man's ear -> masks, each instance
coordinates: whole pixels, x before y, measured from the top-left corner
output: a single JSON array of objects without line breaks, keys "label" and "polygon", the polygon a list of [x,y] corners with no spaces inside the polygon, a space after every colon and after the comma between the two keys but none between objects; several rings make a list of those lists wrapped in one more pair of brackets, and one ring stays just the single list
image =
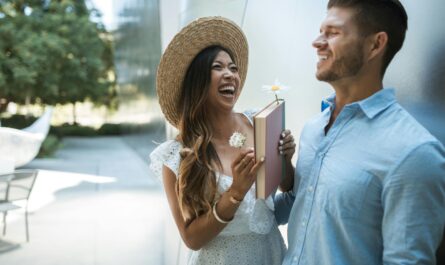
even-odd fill
[{"label": "man's ear", "polygon": [[386,32],[377,32],[379,33],[372,34],[369,38],[368,60],[372,60],[377,57],[379,56],[383,56],[385,50],[387,46],[388,40],[388,36]]}]

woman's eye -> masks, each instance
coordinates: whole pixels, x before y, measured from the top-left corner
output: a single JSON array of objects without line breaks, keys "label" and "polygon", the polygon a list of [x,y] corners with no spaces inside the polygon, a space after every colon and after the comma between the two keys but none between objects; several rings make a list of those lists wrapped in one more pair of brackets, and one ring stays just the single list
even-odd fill
[{"label": "woman's eye", "polygon": [[217,65],[213,65],[212,68],[213,69],[221,69],[221,65],[215,64]]},{"label": "woman's eye", "polygon": [[238,72],[238,67],[236,66],[231,66],[230,68],[232,72]]}]

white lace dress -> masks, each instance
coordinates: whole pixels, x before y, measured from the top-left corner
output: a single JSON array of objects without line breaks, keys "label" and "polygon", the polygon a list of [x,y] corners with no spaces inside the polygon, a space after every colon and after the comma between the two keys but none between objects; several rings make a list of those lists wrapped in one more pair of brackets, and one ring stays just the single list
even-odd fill
[{"label": "white lace dress", "polygon": [[[253,185],[246,195],[235,214],[234,219],[222,230],[220,234],[198,251],[191,251],[188,261],[188,265],[251,265],[281,265],[285,250],[284,241],[278,229],[274,216],[273,199],[270,197],[265,200],[256,199],[255,192],[255,185]],[[183,148],[180,143],[174,140],[170,140],[165,142],[156,148],[150,155],[151,163],[150,167],[158,177],[162,179],[162,166],[165,165],[178,175],[180,159],[179,151]],[[228,189],[232,182],[232,177],[217,173],[218,192],[222,193]],[[246,116],[251,120],[251,114]]]}]

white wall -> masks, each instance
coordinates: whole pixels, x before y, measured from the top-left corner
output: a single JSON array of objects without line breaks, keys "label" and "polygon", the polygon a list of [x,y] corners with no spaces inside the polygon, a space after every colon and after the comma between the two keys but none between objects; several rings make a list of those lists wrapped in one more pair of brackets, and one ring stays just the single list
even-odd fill
[{"label": "white wall", "polygon": [[316,56],[315,50],[310,44],[317,35],[320,23],[325,13],[325,6],[324,1],[303,1],[287,0],[277,1],[257,0],[248,2],[243,28],[249,42],[250,51],[248,76],[244,92],[240,99],[238,106],[240,110],[245,108],[263,106],[272,100],[272,95],[265,93],[261,90],[262,85],[272,83],[276,79],[292,88],[281,96],[287,101],[286,108],[286,126],[298,137],[305,121],[316,113],[320,111],[320,100],[331,93],[327,85],[319,82],[315,78]]},{"label": "white wall", "polygon": [[[196,18],[207,16],[223,16],[232,20],[240,26],[246,34],[249,44],[249,66],[247,79],[241,96],[236,108],[240,111],[249,108],[261,108],[274,99],[273,95],[267,93],[261,90],[263,85],[270,84],[277,78],[283,83],[292,88],[282,95],[287,101],[286,109],[287,113],[286,120],[287,126],[298,137],[304,123],[308,118],[320,111],[320,100],[332,92],[326,85],[315,80],[316,52],[311,46],[311,42],[317,35],[320,23],[325,13],[325,0],[318,4],[311,1],[279,0],[281,1],[259,0],[250,1],[241,0],[161,0],[161,24],[162,44],[163,50],[175,33]],[[175,264],[174,259],[179,255],[178,264],[185,264],[186,249],[182,243],[179,252],[175,248],[181,240],[178,236],[176,227],[172,221],[171,214],[167,213],[170,220],[167,226],[165,257],[165,265]],[[171,128],[167,131],[170,138],[173,134]]]},{"label": "white wall", "polygon": [[[249,65],[248,74],[244,89],[237,106],[237,110],[241,111],[247,108],[264,106],[274,98],[260,90],[263,84],[272,84],[276,78],[292,88],[283,96],[287,102],[286,126],[291,129],[298,138],[304,123],[312,116],[320,111],[320,100],[333,92],[328,84],[317,81],[315,75],[317,57],[315,49],[310,45],[318,34],[320,25],[326,13],[327,0],[315,1],[297,0],[177,0],[179,18],[173,23],[178,23],[178,30],[197,17],[220,15],[229,18],[241,26],[249,42]],[[445,105],[445,70],[444,63],[445,24],[442,23],[445,4],[442,0],[430,0],[420,3],[413,1],[403,2],[409,17],[407,37],[404,46],[389,67],[385,76],[384,85],[388,87],[395,87],[398,98],[408,107],[410,102],[414,102],[420,111],[413,108],[412,114],[437,137],[445,143],[445,110],[438,107]],[[168,3],[174,0],[161,0]]]},{"label": "white wall", "polygon": [[[164,265],[185,265],[186,263],[188,250],[183,243],[180,237],[178,230],[174,221],[168,205],[164,214],[165,225],[164,236],[165,237],[163,251],[164,249]],[[159,2],[160,6],[161,41],[162,51],[164,51],[173,37],[181,28],[179,23],[180,15],[180,0],[162,0]],[[167,122],[166,123],[166,131],[167,139],[172,139],[176,134],[176,129]]]},{"label": "white wall", "polygon": [[316,53],[310,43],[317,35],[320,23],[325,14],[326,1],[307,1],[283,0],[279,1],[261,0],[250,1],[246,0],[178,0],[180,9],[178,30],[196,18],[215,15],[227,17],[243,28],[249,43],[249,66],[247,79],[241,96],[236,108],[239,112],[248,108],[261,108],[273,100],[273,95],[262,92],[262,85],[271,84],[276,79],[292,88],[281,96],[289,102],[286,106],[287,115],[286,121],[287,127],[293,131],[297,138],[306,120],[320,111],[320,100],[331,93],[328,85],[319,82],[315,79]]}]

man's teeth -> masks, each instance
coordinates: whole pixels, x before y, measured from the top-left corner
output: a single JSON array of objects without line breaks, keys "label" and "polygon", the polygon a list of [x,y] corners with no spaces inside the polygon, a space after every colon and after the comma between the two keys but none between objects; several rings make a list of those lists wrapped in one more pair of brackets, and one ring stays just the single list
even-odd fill
[{"label": "man's teeth", "polygon": [[327,60],[327,56],[325,55],[319,55],[318,57],[320,61],[322,61]]}]

